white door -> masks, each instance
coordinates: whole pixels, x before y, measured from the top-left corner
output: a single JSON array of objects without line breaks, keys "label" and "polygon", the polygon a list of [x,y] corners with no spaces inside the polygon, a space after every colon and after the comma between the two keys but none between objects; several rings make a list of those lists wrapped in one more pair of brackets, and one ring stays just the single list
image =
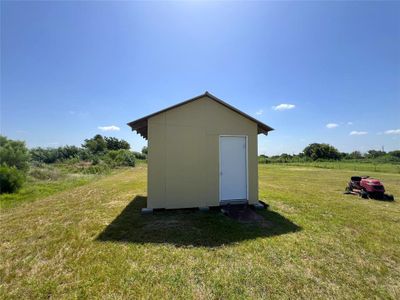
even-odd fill
[{"label": "white door", "polygon": [[235,200],[247,200],[247,140],[246,136],[220,136],[220,201]]}]

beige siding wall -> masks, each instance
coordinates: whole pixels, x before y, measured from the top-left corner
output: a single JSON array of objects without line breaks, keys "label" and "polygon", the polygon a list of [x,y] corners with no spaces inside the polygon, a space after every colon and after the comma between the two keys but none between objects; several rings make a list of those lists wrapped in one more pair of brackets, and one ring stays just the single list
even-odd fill
[{"label": "beige siding wall", "polygon": [[148,208],[177,208],[211,206],[219,206],[219,135],[248,135],[248,147],[249,203],[257,203],[258,196],[257,124],[249,120],[209,98],[203,98],[157,115],[148,120]]}]

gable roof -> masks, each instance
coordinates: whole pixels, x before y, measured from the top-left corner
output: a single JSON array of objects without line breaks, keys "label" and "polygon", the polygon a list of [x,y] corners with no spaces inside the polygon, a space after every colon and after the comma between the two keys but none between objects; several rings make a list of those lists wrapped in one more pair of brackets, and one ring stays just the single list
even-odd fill
[{"label": "gable roof", "polygon": [[159,114],[173,109],[184,105],[197,100],[204,97],[207,97],[215,101],[233,111],[254,122],[257,124],[259,134],[262,133],[266,135],[269,133],[267,132],[274,130],[274,129],[241,111],[218,98],[213,95],[207,91],[205,93],[172,106],[146,116],[136,120],[128,123],[127,125],[131,127],[132,131],[136,131],[139,134],[144,138],[147,139],[148,137],[147,125],[148,119]]}]

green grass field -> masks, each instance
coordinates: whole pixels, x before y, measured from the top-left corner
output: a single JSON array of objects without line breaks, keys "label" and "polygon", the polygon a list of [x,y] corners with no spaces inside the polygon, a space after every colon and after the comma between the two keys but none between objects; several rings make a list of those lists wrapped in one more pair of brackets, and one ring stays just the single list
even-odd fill
[{"label": "green grass field", "polygon": [[134,169],[122,169],[81,186],[70,188],[32,202],[21,202],[16,206],[3,208],[1,212],[0,245],[0,299],[67,299],[80,298],[131,299],[183,299],[308,298],[333,299],[375,298],[400,299],[400,175],[393,173],[367,173],[383,180],[386,187],[399,200],[391,203],[364,199],[342,193],[349,178],[355,171],[279,165],[259,165],[260,198],[271,205],[269,210],[259,212],[266,220],[259,224],[242,224],[228,218],[219,212],[170,211],[141,216],[139,212],[146,202],[146,165],[140,165]]},{"label": "green grass field", "polygon": [[0,194],[0,209],[2,209],[17,206],[25,202],[31,202],[51,195],[61,191],[69,189],[86,184],[92,180],[95,179],[95,175],[81,175],[79,174],[75,176],[68,176],[68,178],[64,178],[57,180],[52,181],[46,180],[33,180],[32,178],[28,178],[27,182],[24,185],[18,192],[11,194]]},{"label": "green grass field", "polygon": [[[292,162],[284,163],[284,165],[289,166],[294,166],[311,167],[328,169],[349,170],[354,171],[362,175],[369,173],[367,172],[372,172],[395,173],[400,174],[400,164],[396,163],[382,163],[367,161],[342,160],[340,161],[326,161],[304,162]],[[282,163],[272,163],[282,165]]]}]

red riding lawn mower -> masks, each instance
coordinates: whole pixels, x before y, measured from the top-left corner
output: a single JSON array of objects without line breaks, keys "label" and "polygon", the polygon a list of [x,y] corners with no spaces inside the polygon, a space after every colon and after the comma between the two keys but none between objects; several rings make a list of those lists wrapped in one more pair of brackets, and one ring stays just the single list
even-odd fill
[{"label": "red riding lawn mower", "polygon": [[385,189],[382,183],[377,179],[371,178],[368,176],[353,176],[347,186],[345,190],[345,194],[350,194],[359,195],[361,198],[366,199],[370,198],[372,199],[388,201],[394,201],[393,195],[385,194]]}]

